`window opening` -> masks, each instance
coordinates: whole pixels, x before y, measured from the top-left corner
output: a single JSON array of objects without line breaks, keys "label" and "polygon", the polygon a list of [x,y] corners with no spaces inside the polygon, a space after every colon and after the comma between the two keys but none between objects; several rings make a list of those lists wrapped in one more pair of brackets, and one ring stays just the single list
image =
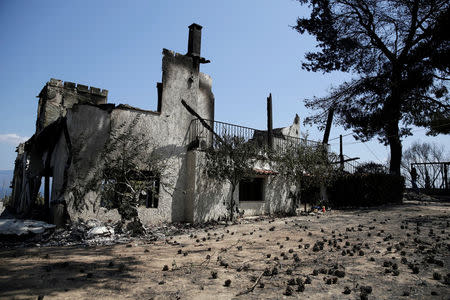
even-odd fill
[{"label": "window opening", "polygon": [[239,201],[264,201],[263,193],[264,189],[264,178],[246,178],[242,180],[241,180],[239,184]]}]

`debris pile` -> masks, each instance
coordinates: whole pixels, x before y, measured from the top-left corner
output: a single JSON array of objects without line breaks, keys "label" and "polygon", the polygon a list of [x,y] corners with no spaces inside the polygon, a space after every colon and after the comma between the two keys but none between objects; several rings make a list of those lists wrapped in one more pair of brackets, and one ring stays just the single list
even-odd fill
[{"label": "debris pile", "polygon": [[89,246],[102,245],[125,244],[136,238],[142,240],[150,241],[165,240],[171,239],[177,235],[188,233],[199,228],[211,228],[218,224],[211,224],[193,225],[185,223],[178,223],[144,226],[145,233],[138,237],[133,237],[131,232],[124,231],[120,223],[104,223],[98,220],[90,220],[86,221],[80,220],[69,225],[64,228],[56,228],[55,225],[46,223],[42,221],[31,220],[11,219],[0,219],[0,243],[1,247],[22,247],[45,246]]},{"label": "debris pile", "polygon": [[40,221],[32,220],[10,219],[0,219],[0,235],[17,235],[19,236],[33,234],[41,234],[48,229],[52,229],[56,227],[55,225]]}]

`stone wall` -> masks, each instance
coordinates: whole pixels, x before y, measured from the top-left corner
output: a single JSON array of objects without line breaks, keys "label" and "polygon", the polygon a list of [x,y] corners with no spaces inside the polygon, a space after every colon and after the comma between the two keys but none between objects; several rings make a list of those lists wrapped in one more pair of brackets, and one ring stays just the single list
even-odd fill
[{"label": "stone wall", "polygon": [[74,104],[80,103],[83,104],[87,103],[96,105],[107,103],[108,90],[97,88],[71,82],[64,82],[60,80],[52,78],[44,87],[39,94],[39,101],[37,114],[36,133],[39,133],[42,129],[58,119],[66,115],[68,109],[72,108]]}]

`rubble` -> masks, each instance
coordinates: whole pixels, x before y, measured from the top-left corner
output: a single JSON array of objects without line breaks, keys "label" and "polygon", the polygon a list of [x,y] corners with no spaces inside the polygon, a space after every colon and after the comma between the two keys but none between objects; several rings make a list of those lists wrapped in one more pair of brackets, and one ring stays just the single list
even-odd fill
[{"label": "rubble", "polygon": [[[0,237],[2,236],[0,247],[10,248],[13,247],[24,247],[73,246],[96,246],[105,245],[126,244],[133,240],[141,240],[149,242],[164,240],[169,243],[176,244],[176,241],[169,241],[175,236],[183,234],[203,228],[207,230],[214,227],[227,227],[227,223],[219,224],[215,222],[202,224],[176,223],[144,226],[145,233],[138,237],[133,237],[131,232],[123,232],[117,229],[121,223],[103,223],[98,220],[92,219],[85,221],[80,219],[63,228],[58,228],[54,225],[40,221],[32,220],[8,219],[0,219]],[[248,223],[258,222],[260,219],[254,219],[244,220],[241,221]],[[184,256],[188,255],[185,251]]]},{"label": "rubble", "polygon": [[0,219],[0,235],[19,235],[17,236],[32,234],[40,234],[47,230],[52,229],[56,227],[55,225],[46,223],[47,222],[32,220],[10,219]]},{"label": "rubble", "polygon": [[113,228],[109,228],[105,226],[98,226],[93,228],[92,228],[87,232],[87,236],[93,238],[91,237],[98,236],[109,236],[114,235],[114,230]]}]

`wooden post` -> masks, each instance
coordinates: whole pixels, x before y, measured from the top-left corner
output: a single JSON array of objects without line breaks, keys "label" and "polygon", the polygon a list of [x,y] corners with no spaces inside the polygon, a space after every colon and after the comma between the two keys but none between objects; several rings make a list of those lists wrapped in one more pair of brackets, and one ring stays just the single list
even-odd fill
[{"label": "wooden post", "polygon": [[332,123],[334,112],[334,108],[330,108],[329,112],[328,113],[327,121],[325,130],[323,139],[323,143],[325,146],[328,142],[329,137]]},{"label": "wooden post", "polygon": [[443,179],[445,183],[445,189],[447,190],[449,189],[448,174],[447,176],[448,172],[448,165],[444,163],[444,174]]},{"label": "wooden post", "polygon": [[272,96],[270,92],[268,99],[267,97],[267,126],[268,130],[267,131],[268,135],[267,138],[268,148],[271,149],[273,148],[273,129],[272,110]]},{"label": "wooden post", "polygon": [[344,163],[343,146],[342,135],[339,136],[340,142],[340,155],[339,153],[340,161],[340,167],[343,171],[344,167]]}]

